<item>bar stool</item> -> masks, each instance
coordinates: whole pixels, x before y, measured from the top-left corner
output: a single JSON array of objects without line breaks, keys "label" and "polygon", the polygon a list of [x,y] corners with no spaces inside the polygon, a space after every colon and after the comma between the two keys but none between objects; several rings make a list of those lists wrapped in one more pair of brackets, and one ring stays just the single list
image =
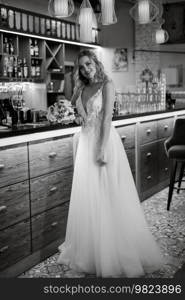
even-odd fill
[{"label": "bar stool", "polygon": [[[185,162],[185,118],[180,118],[176,120],[172,136],[167,139],[164,144],[166,152],[167,155],[170,160],[170,180],[168,198],[167,207],[167,211],[168,209],[169,211],[172,198],[174,188],[175,189],[177,189],[177,194],[181,190],[185,190],[185,188],[181,188],[181,184],[184,180],[182,179],[184,174]],[[176,180],[176,176],[177,166],[181,167],[180,168],[179,177],[178,175],[178,180]],[[178,183],[177,187],[174,187],[175,183]]]}]

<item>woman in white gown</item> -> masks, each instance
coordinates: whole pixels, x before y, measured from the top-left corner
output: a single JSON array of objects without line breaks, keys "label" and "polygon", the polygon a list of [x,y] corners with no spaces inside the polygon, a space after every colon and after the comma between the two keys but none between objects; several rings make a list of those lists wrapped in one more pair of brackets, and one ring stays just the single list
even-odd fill
[{"label": "woman in white gown", "polygon": [[115,97],[113,83],[105,74],[101,63],[93,52],[88,50],[84,50],[79,53],[76,66],[78,77],[78,83],[81,83],[80,87],[76,88],[72,100],[75,104],[82,121],[82,128],[80,134],[74,136],[75,145],[74,148],[74,172],[65,241],[59,248],[60,252],[58,263],[67,265],[74,271],[94,274],[98,277],[136,277],[144,275],[147,272],[152,272],[160,268],[162,264],[161,254],[155,241],[147,226],[141,206],[125,151],[120,138],[116,130],[111,124],[114,99]]}]

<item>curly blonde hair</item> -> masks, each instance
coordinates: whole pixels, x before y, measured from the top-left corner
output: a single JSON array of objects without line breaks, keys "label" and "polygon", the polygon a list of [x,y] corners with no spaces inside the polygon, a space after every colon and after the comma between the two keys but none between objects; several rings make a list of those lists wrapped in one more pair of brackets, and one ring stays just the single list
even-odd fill
[{"label": "curly blonde hair", "polygon": [[105,73],[103,64],[99,61],[96,55],[93,51],[85,49],[86,50],[81,50],[78,55],[75,65],[73,77],[75,85],[76,88],[86,85],[89,83],[89,80],[82,75],[79,68],[79,59],[85,56],[89,57],[89,59],[94,61],[96,68],[96,73],[94,78],[94,82],[103,82],[108,79],[107,75]]}]

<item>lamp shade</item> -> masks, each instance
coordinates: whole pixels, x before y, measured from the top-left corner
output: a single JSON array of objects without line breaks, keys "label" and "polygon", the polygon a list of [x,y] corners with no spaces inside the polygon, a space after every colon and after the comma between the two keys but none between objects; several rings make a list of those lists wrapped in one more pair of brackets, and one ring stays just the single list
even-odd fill
[{"label": "lamp shade", "polygon": [[168,41],[169,37],[168,32],[165,30],[161,28],[157,30],[155,34],[155,42],[158,44],[162,44]]},{"label": "lamp shade", "polygon": [[74,11],[74,5],[73,0],[49,0],[48,9],[49,13],[54,17],[59,18],[63,18],[71,16]]},{"label": "lamp shade", "polygon": [[131,16],[134,20],[140,24],[146,24],[150,23],[156,18],[159,13],[159,8],[150,0],[137,0],[137,3],[131,8],[129,12]]},{"label": "lamp shade", "polygon": [[77,16],[77,21],[80,26],[80,41],[84,42],[89,43],[93,42],[93,30],[92,30],[97,24],[95,15],[89,0],[83,0],[83,1],[80,8],[78,18]]},{"label": "lamp shade", "polygon": [[101,0],[101,21],[102,25],[108,25],[113,24],[117,22],[117,19],[115,11],[115,0]]}]

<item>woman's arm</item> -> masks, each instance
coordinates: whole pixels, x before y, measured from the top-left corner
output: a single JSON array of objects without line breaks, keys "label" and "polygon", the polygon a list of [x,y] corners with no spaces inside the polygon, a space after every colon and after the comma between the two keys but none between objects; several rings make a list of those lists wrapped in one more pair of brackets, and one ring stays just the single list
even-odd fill
[{"label": "woman's arm", "polygon": [[111,125],[113,110],[114,101],[115,97],[115,93],[114,86],[112,81],[107,81],[109,82],[106,82],[103,88],[103,114],[100,131],[100,136],[99,147],[97,155],[97,162],[101,165],[105,164],[106,162],[105,151],[106,147],[109,137]]}]

